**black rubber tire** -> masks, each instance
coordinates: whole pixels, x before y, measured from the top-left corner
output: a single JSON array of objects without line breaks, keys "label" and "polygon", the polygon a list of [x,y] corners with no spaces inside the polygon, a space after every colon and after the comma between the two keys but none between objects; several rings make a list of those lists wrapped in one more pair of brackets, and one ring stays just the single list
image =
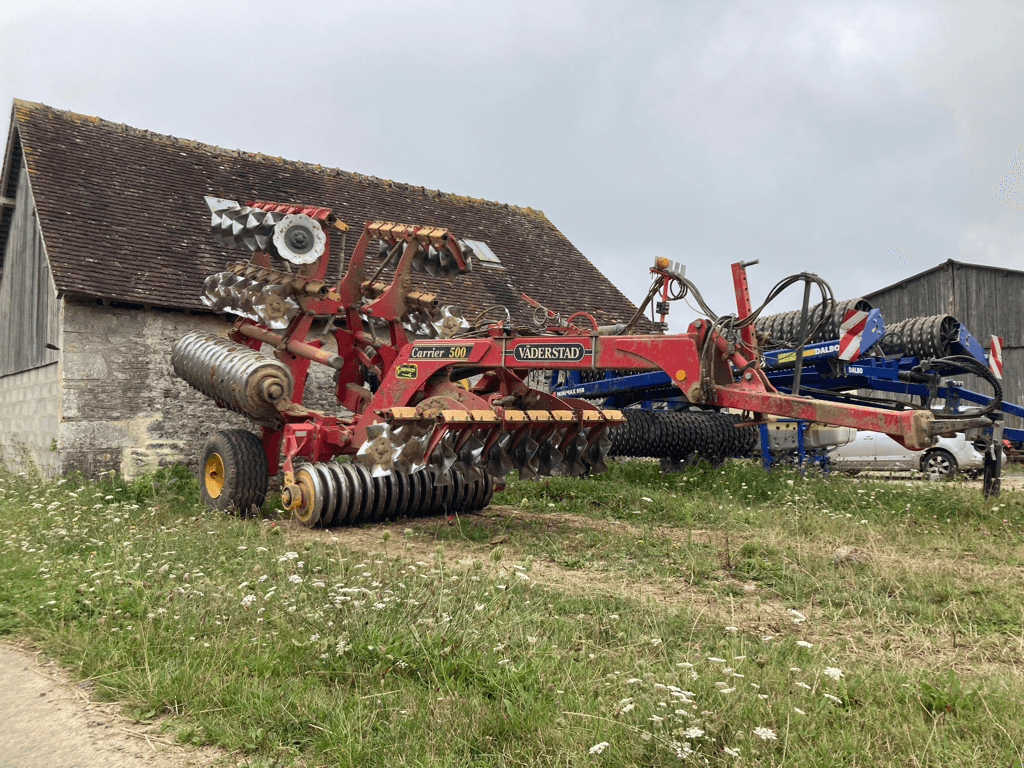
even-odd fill
[{"label": "black rubber tire", "polygon": [[941,448],[928,451],[921,459],[921,470],[927,479],[932,480],[953,479],[957,476],[958,466],[956,459],[949,453]]},{"label": "black rubber tire", "polygon": [[[218,431],[209,437],[205,447],[200,472],[200,492],[202,501],[208,508],[246,516],[258,514],[267,496],[269,479],[268,465],[261,439],[253,433],[239,429]],[[219,489],[209,470],[216,465],[219,458],[222,474]]]}]

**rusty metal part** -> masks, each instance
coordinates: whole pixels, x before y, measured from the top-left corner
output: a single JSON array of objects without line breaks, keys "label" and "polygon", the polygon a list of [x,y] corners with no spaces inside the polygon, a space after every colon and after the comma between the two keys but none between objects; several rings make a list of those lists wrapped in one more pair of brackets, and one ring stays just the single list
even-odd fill
[{"label": "rusty metal part", "polygon": [[[405,296],[406,303],[411,307],[416,309],[433,310],[437,309],[440,303],[436,294],[416,289],[408,292]],[[372,299],[379,297],[389,288],[389,284],[381,282],[373,282],[365,281],[360,288],[362,295]]]},{"label": "rusty metal part", "polygon": [[235,329],[241,334],[279,349],[283,348],[297,356],[324,364],[336,369],[344,367],[344,359],[335,354],[303,342],[300,342],[290,338],[286,341],[284,336],[277,334],[255,325],[242,323]]},{"label": "rusty metal part", "polygon": [[323,279],[316,279],[306,275],[274,269],[250,262],[235,262],[228,265],[225,271],[244,277],[256,282],[285,285],[294,291],[304,293],[322,299],[327,297],[329,293],[329,287]]},{"label": "rusty metal part", "polygon": [[294,383],[290,370],[279,361],[245,346],[208,332],[196,331],[185,335],[175,344],[171,356],[172,365],[176,373],[193,387],[214,399],[225,407],[259,421],[280,422],[277,404],[289,401],[293,391]]}]

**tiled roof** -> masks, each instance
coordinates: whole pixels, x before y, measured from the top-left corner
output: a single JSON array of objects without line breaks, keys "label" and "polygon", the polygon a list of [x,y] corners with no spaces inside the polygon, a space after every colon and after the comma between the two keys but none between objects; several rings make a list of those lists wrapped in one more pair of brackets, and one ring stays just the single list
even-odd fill
[{"label": "tiled roof", "polygon": [[[350,227],[346,246],[350,253],[366,220],[377,219],[446,227],[458,237],[485,240],[507,269],[477,268],[451,283],[414,274],[418,286],[437,292],[443,303],[459,304],[468,316],[494,305],[508,306],[517,322],[527,322],[532,313],[519,296],[524,292],[559,313],[588,310],[602,323],[629,319],[635,306],[537,210],[475,199],[329,168],[213,146],[158,134],[21,100],[14,102],[12,130],[18,130],[34,194],[40,223],[57,290],[65,294],[157,306],[203,310],[199,294],[205,277],[246,256],[244,251],[219,247],[209,234],[209,213],[202,198],[207,195],[237,200],[258,199],[328,206]],[[332,252],[340,246],[340,234],[332,233]]]}]

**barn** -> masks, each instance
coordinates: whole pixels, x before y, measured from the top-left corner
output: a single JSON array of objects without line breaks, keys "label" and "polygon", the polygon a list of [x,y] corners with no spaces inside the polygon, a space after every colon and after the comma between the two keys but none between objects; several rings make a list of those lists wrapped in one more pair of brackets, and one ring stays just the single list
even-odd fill
[{"label": "barn", "polygon": [[[627,320],[636,308],[539,210],[462,196],[306,163],[211,146],[20,100],[14,102],[0,183],[0,457],[10,469],[35,467],[46,477],[77,469],[89,476],[112,470],[130,476],[174,461],[196,462],[206,435],[220,428],[248,426],[243,418],[219,409],[172,373],[168,356],[175,341],[190,330],[209,329],[226,334],[227,320],[210,312],[199,299],[204,279],[240,256],[217,245],[209,233],[209,214],[204,195],[242,201],[256,199],[327,206],[357,234],[371,218],[445,227],[458,236],[484,244],[488,259],[451,283],[417,274],[414,282],[460,308],[469,317],[494,307],[507,308],[516,324],[532,325],[533,311],[520,297],[524,293],[562,315],[586,309],[602,324]],[[326,410],[335,406],[328,381],[311,382],[312,406]],[[350,254],[358,237],[332,232],[332,252]]]},{"label": "barn", "polygon": [[[1024,403],[1024,272],[1005,268],[967,263],[950,259],[943,263],[864,296],[874,307],[880,309],[887,325],[913,317],[947,314],[957,318],[987,350],[992,335],[1002,337],[1004,399],[1019,404]],[[967,388],[986,393],[990,391],[987,385],[972,376],[964,376]],[[1008,418],[1006,424],[1016,427],[1024,426],[1018,418]]]}]

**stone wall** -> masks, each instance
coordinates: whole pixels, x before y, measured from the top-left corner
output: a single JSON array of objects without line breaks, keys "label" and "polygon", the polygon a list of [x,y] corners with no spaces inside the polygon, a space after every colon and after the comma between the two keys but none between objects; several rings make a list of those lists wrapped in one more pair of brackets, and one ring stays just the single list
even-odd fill
[{"label": "stone wall", "polygon": [[54,363],[18,373],[0,377],[0,459],[8,469],[16,472],[29,471],[34,465],[44,477],[54,477],[61,469],[57,451],[58,421],[58,364]]},{"label": "stone wall", "polygon": [[[258,431],[247,418],[220,408],[173,373],[169,354],[175,342],[190,330],[208,330],[225,336],[230,326],[224,318],[165,310],[121,308],[67,301],[64,306],[60,420],[57,443],[62,471],[79,470],[91,476],[105,470],[117,470],[129,477],[174,462],[184,462],[197,471],[206,437],[218,429],[244,428]],[[336,413],[330,369],[313,364],[304,402],[312,407]]]}]

